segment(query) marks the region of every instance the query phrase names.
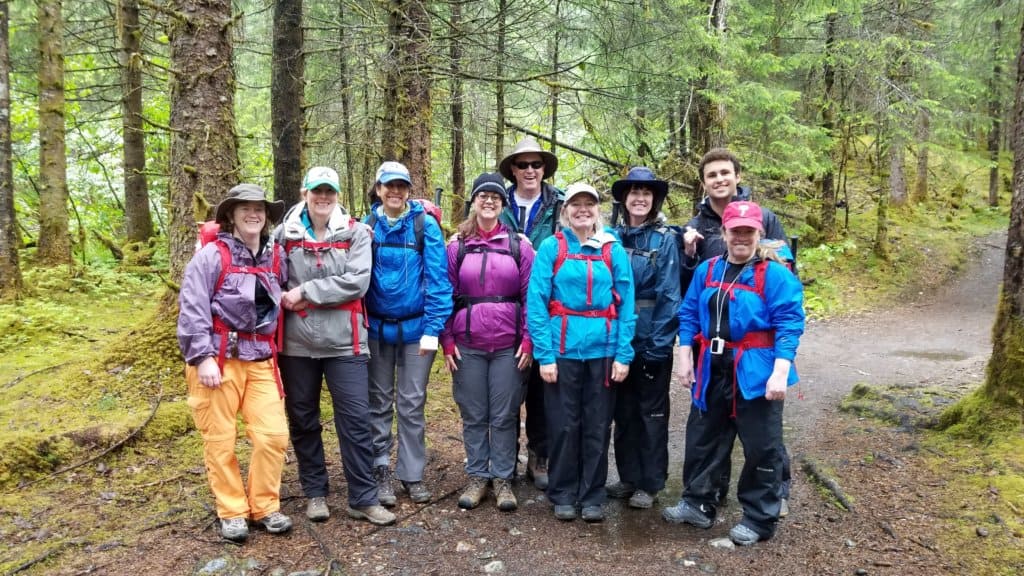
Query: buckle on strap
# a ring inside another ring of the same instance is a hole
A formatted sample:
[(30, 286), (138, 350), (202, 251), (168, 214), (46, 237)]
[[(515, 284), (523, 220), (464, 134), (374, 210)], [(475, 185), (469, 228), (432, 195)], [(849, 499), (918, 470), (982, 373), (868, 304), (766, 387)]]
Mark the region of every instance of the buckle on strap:
[(710, 344), (709, 348), (711, 354), (716, 355), (722, 355), (726, 347), (726, 342), (723, 338), (719, 337), (715, 337), (710, 340)]
[(232, 330), (227, 333), (227, 340), (229, 352), (228, 352), (230, 357), (237, 358), (239, 357), (238, 332)]

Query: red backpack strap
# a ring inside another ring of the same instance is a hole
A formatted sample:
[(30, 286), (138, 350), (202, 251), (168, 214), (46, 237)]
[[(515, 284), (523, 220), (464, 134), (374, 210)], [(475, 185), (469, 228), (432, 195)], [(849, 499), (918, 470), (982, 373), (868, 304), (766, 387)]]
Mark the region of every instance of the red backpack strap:
[(765, 297), (764, 290), (766, 272), (768, 265), (768, 261), (763, 259), (755, 263), (753, 268), (754, 274), (754, 290), (764, 301)]
[(214, 241), (220, 255), (221, 265), (221, 269), (215, 285), (214, 292), (219, 292), (232, 263), (232, 258), (230, 250), (226, 243), (219, 239)]
[(567, 241), (564, 234), (560, 231), (554, 234), (555, 238), (557, 239), (558, 245), (557, 253), (553, 269), (553, 276), (557, 275), (567, 256), (568, 252), (568, 248)]
[(720, 258), (719, 256), (715, 256), (708, 261), (709, 262), (707, 270), (707, 274), (705, 282), (705, 286), (714, 286), (719, 285), (714, 282), (713, 277), (713, 271), (715, 266)]

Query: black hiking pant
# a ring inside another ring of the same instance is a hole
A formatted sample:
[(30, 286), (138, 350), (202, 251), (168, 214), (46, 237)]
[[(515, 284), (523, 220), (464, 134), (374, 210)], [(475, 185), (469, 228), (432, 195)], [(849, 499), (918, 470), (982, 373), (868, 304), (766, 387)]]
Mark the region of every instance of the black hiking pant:
[[(770, 401), (762, 397), (746, 401), (734, 383), (732, 352), (711, 356), (710, 379), (705, 395), (707, 410), (703, 412), (693, 405), (687, 420), (683, 477), (684, 484), (683, 499), (695, 507), (700, 507), (711, 518), (715, 515), (721, 472), (719, 466), (719, 454), (730, 452), (737, 435), (742, 443), (745, 462), (738, 481), (737, 496), (743, 510), (743, 524), (754, 530), (765, 540), (774, 535), (781, 504), (779, 493), (782, 477), (782, 427), (783, 401)], [(732, 416), (734, 404), (736, 416)]]
[(614, 440), (616, 465), (620, 480), (652, 495), (664, 489), (668, 471), (668, 425), (670, 410), (669, 390), (672, 367), (672, 357), (658, 362), (636, 358), (631, 365), (628, 377), (622, 384), (613, 384), (616, 392), (614, 419)]
[(610, 431), (615, 399), (614, 390), (607, 384), (612, 360), (601, 358), (588, 360), (557, 359), (557, 383), (545, 383), (545, 407), (547, 419), (549, 454), (547, 496), (553, 505), (599, 506), (606, 502), (605, 484), (607, 477)]
[[(735, 430), (731, 430), (732, 437), (729, 441), (720, 443), (720, 451), (715, 457), (714, 467), (718, 468), (720, 480), (716, 483), (717, 504), (723, 503), (727, 497), (731, 480), (732, 468), (732, 455), (735, 437)], [(780, 449), (783, 461), (782, 466), (782, 481), (780, 485), (780, 498), (789, 499), (791, 486), (791, 458), (782, 438), (780, 437)], [(695, 343), (693, 347), (693, 367), (698, 365), (700, 346)]]

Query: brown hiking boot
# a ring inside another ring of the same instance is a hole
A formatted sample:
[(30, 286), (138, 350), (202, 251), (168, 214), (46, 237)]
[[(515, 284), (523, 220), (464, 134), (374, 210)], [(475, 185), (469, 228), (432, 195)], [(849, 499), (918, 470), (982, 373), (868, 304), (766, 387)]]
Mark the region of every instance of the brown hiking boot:
[(478, 506), (482, 500), (486, 497), (488, 489), (488, 479), (480, 477), (472, 476), (469, 483), (459, 498), (458, 503), (459, 507), (465, 509), (472, 509)]
[(526, 476), (532, 480), (536, 488), (540, 490), (545, 490), (548, 485), (548, 481), (547, 458), (541, 458), (532, 450), (528, 450), (528, 457)]
[(499, 510), (508, 512), (516, 510), (518, 506), (516, 497), (512, 490), (510, 480), (494, 478), (492, 482), (495, 494), (496, 503)]

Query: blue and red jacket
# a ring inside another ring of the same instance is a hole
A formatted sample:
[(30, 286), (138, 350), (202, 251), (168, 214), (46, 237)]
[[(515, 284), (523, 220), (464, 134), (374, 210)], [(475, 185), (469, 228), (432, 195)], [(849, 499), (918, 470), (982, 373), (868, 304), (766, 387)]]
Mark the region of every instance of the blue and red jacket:
[[(743, 398), (751, 400), (765, 395), (767, 381), (773, 370), (776, 357), (794, 361), (805, 323), (802, 283), (781, 263), (755, 259), (754, 265), (744, 268), (731, 289), (728, 311), (729, 330), (732, 340), (729, 347), (733, 348), (735, 379)], [(715, 258), (702, 263), (698, 267), (678, 313), (679, 323), (679, 343), (690, 343), (696, 338), (705, 343), (710, 337), (711, 299), (720, 288), (715, 280), (723, 279), (727, 264), (726, 258)], [(691, 391), (693, 404), (702, 410), (707, 410), (705, 392), (710, 381), (711, 352), (708, 346), (702, 344), (695, 372), (696, 382)], [(796, 369), (792, 367), (787, 381), (790, 386), (799, 381)], [(762, 282), (755, 281), (756, 271), (760, 266), (763, 272)], [(761, 284), (762, 295), (758, 293), (757, 284)]]

